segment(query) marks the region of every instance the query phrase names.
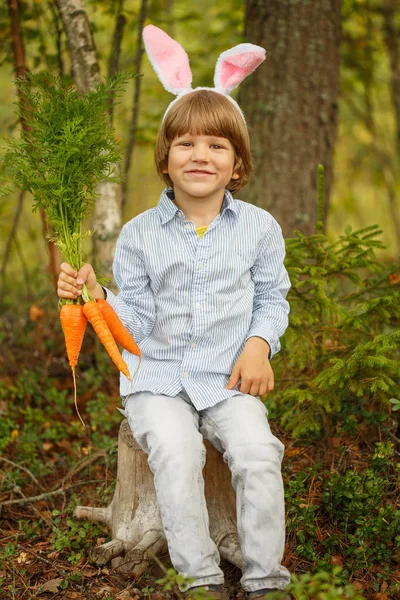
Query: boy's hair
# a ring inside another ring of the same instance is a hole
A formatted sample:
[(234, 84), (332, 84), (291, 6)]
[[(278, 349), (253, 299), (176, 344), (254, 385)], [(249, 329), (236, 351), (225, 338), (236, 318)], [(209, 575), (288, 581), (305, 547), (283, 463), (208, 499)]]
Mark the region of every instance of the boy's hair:
[(235, 152), (235, 161), (234, 172), (239, 173), (239, 178), (231, 180), (226, 187), (233, 193), (238, 191), (246, 185), (253, 167), (251, 159), (249, 134), (245, 123), (241, 115), (228, 98), (219, 93), (208, 90), (198, 90), (185, 95), (170, 108), (165, 117), (159, 130), (155, 150), (155, 161), (158, 173), (167, 185), (172, 186), (173, 184), (168, 174), (161, 172), (167, 167), (169, 150), (172, 142), (176, 137), (188, 133), (192, 135), (208, 135), (226, 138), (231, 142)]

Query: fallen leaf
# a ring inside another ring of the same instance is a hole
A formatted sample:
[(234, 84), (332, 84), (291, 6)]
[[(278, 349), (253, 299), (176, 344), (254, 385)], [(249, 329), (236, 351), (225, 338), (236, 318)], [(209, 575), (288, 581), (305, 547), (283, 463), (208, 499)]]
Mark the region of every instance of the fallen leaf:
[(28, 556), (26, 552), (21, 552), (17, 558), (17, 561), (19, 564), (24, 563), (27, 561)]
[(358, 590), (363, 591), (367, 588), (366, 587), (361, 581), (353, 581), (352, 583), (354, 587)]
[(101, 597), (107, 595), (114, 589), (107, 585), (106, 585), (102, 587), (96, 592), (96, 595)]
[(115, 600), (133, 600), (131, 595), (128, 590), (124, 590), (118, 594), (115, 598), (117, 599)]
[(42, 447), (43, 451), (47, 452), (53, 448), (53, 443), (49, 442), (44, 442), (42, 445)]
[(32, 304), (29, 310), (29, 317), (32, 322), (37, 321), (41, 319), (44, 315), (44, 311), (39, 307), (35, 304)]
[(338, 554), (330, 557), (330, 564), (334, 565), (343, 566), (344, 564), (344, 560), (342, 555)]
[(394, 284), (400, 283), (400, 275), (396, 273), (393, 273), (389, 275), (389, 283), (392, 285), (396, 285)]
[[(47, 556), (47, 558), (51, 560), (51, 559), (55, 559), (58, 558), (58, 557), (60, 553), (56, 551), (54, 551), (50, 553)], [(48, 515), (51, 516), (51, 514)]]
[(63, 580), (60, 578), (56, 578), (58, 579), (53, 579), (48, 581), (40, 587), (39, 593), (49, 592), (50, 593), (54, 593), (58, 592), (61, 584)]
[(301, 448), (287, 448), (289, 449), (285, 450), (285, 457), (290, 457), (300, 455), (303, 449)]

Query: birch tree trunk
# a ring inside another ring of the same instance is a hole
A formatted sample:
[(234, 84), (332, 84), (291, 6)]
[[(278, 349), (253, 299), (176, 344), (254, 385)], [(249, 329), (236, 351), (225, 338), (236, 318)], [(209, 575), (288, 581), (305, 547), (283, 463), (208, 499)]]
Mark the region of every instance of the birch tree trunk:
[[(83, 0), (56, 0), (66, 35), (71, 61), (71, 69), (78, 92), (84, 94), (100, 82), (100, 67), (97, 59), (95, 43), (91, 31), (90, 24)], [(93, 262), (96, 269), (106, 277), (112, 278), (112, 265), (116, 240), (122, 225), (120, 185), (104, 181), (99, 184), (96, 191), (98, 195), (94, 206), (93, 223), (94, 234), (93, 239)], [(114, 285), (110, 283), (110, 288)]]
[(241, 197), (270, 211), (282, 226), (285, 235), (290, 236), (296, 228), (308, 234), (315, 232), (317, 212), (317, 167), (320, 162), (325, 166), (325, 218), (332, 181), (333, 155), (337, 128), (339, 81), (339, 53), (341, 30), (340, 0), (246, 0), (245, 40), (259, 45), (267, 49), (266, 61), (243, 84), (239, 100), (249, 124), (255, 170)]

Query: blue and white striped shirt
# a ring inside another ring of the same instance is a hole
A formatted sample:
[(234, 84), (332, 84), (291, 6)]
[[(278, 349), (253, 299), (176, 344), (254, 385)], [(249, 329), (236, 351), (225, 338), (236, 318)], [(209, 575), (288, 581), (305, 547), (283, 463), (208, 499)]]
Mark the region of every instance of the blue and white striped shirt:
[[(224, 389), (247, 339), (253, 336), (261, 337), (270, 344), (271, 356), (280, 350), (279, 339), (287, 329), (289, 306), (285, 298), (291, 283), (283, 263), (285, 250), (281, 227), (266, 210), (236, 199), (226, 190), (221, 211), (209, 225), (203, 237), (198, 237), (194, 223), (186, 220), (184, 215), (173, 202), (173, 190), (168, 188), (162, 192), (158, 206), (142, 213), (124, 225), (117, 243), (114, 262), (114, 278), (119, 290), (118, 296), (107, 290), (107, 299), (138, 344), (142, 353), (142, 362), (132, 386), (125, 376), (121, 375), (121, 397), (133, 392), (146, 391), (173, 396), (185, 389), (195, 407), (200, 410), (210, 407), (230, 396), (240, 394), (239, 389), (228, 390)], [(138, 358), (125, 351), (124, 356), (131, 374), (137, 370)]]

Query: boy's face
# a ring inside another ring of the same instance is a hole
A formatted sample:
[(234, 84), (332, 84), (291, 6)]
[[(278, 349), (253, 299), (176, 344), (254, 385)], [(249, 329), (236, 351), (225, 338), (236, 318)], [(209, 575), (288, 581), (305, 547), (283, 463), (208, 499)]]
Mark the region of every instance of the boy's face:
[(202, 200), (223, 198), (223, 191), (231, 179), (239, 179), (239, 174), (233, 172), (235, 161), (235, 153), (231, 142), (226, 138), (214, 136), (185, 134), (174, 139), (169, 150), (168, 161), (168, 167), (165, 171), (173, 182), (176, 199), (183, 198), (190, 200), (202, 199)]

